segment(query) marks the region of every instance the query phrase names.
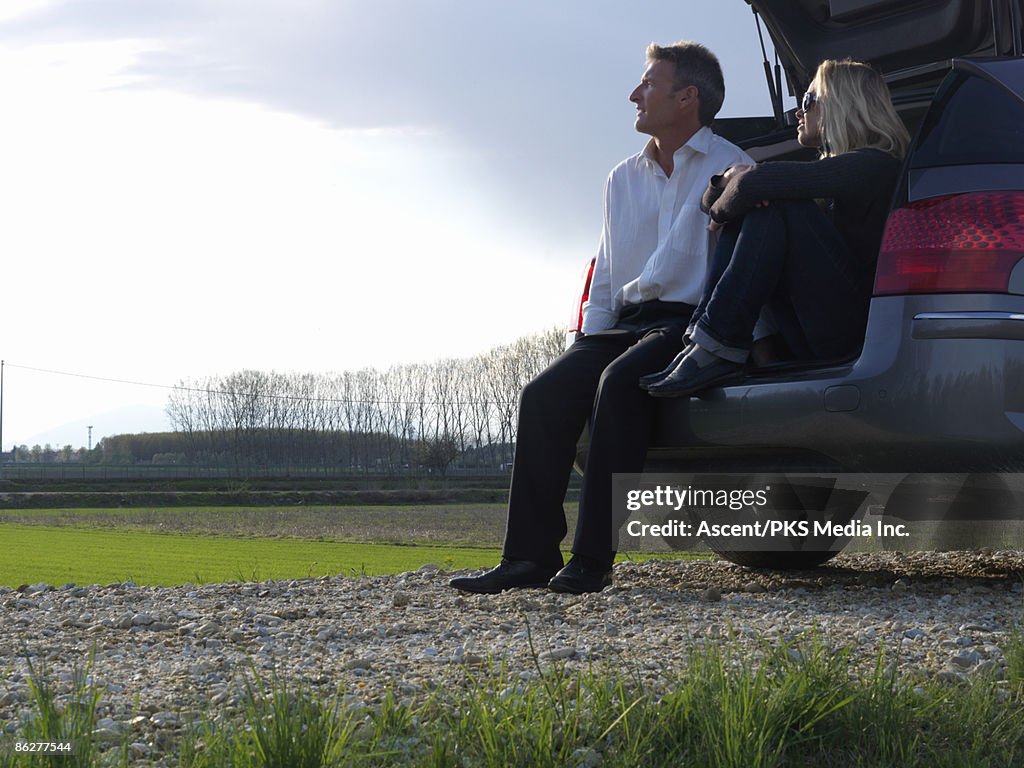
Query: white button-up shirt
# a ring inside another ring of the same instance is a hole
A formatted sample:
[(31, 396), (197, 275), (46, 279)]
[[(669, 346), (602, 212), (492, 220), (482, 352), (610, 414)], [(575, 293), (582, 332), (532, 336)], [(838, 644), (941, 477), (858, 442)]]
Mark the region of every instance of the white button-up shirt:
[(716, 135), (707, 127), (703, 127), (675, 152), (672, 176), (667, 176), (652, 156), (653, 138), (643, 151), (623, 161), (612, 170), (605, 186), (603, 229), (588, 301), (584, 306), (583, 333), (593, 333), (613, 327), (623, 306), (656, 299), (695, 305), (699, 302), (710, 257), (718, 236), (708, 231), (709, 217), (700, 210), (701, 197), (711, 176), (737, 164), (753, 164), (753, 160), (737, 146)]

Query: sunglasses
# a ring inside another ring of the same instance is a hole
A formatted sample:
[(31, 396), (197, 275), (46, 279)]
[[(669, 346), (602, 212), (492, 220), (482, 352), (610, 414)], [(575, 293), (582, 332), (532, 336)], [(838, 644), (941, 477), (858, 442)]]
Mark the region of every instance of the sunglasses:
[(812, 91), (807, 91), (803, 96), (801, 103), (801, 110), (805, 112), (809, 111), (817, 102), (818, 96)]

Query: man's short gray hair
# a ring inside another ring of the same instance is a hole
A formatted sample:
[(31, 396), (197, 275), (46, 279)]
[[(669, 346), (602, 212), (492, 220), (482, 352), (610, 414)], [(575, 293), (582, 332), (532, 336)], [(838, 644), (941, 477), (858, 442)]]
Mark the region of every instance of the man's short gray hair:
[(677, 90), (692, 85), (697, 88), (699, 96), (699, 119), (702, 125), (710, 125), (722, 106), (725, 95), (724, 77), (718, 59), (706, 46), (690, 41), (680, 41), (668, 46), (661, 46), (652, 42), (645, 52), (649, 61), (667, 61), (672, 63), (675, 69), (674, 85)]

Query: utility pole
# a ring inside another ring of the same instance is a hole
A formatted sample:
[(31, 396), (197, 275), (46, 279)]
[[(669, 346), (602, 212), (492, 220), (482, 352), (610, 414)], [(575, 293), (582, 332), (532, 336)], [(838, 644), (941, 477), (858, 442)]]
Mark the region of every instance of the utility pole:
[(92, 445), (92, 432), (94, 426), (90, 425), (87, 427), (88, 431), (88, 449), (91, 453)]

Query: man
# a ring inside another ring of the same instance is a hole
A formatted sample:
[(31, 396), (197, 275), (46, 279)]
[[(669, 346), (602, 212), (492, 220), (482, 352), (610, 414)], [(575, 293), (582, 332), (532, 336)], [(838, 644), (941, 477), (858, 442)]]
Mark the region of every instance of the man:
[[(610, 584), (617, 534), (612, 515), (612, 474), (642, 472), (656, 404), (637, 384), (642, 375), (663, 369), (681, 349), (683, 333), (700, 297), (714, 236), (699, 205), (709, 178), (733, 165), (753, 162), (740, 149), (712, 133), (709, 126), (724, 101), (724, 81), (718, 61), (708, 49), (696, 43), (682, 42), (666, 47), (650, 44), (646, 72), (629, 98), (637, 107), (635, 129), (651, 136), (644, 150), (614, 167), (606, 184), (602, 236), (582, 328), (584, 335), (522, 391), (502, 563), (480, 576), (452, 579), (451, 586), (468, 592), (495, 593), (511, 588), (547, 586), (556, 592), (597, 592)], [(582, 483), (577, 527), (570, 562), (564, 567), (559, 545), (568, 531), (562, 505), (575, 455), (575, 444), (590, 418), (590, 448)]]

